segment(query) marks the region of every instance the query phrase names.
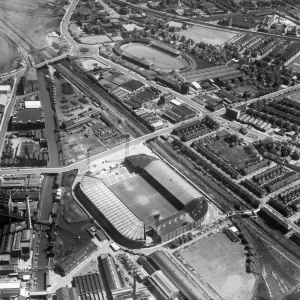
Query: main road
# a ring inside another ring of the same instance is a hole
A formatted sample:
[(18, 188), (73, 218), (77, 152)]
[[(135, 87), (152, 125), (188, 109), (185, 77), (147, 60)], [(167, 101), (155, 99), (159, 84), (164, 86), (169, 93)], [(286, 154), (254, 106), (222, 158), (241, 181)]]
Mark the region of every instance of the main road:
[(54, 173), (65, 172), (75, 169), (80, 169), (86, 167), (87, 163), (91, 164), (92, 162), (105, 157), (126, 148), (128, 144), (128, 146), (132, 146), (146, 141), (161, 135), (171, 132), (175, 126), (170, 126), (172, 127), (162, 129), (154, 132), (135, 139), (128, 142), (129, 143), (119, 145), (113, 148), (100, 153), (94, 155), (82, 160), (67, 166), (58, 167), (26, 168), (1, 168), (1, 175), (30, 174), (36, 173), (37, 174), (46, 173), (50, 174)]
[(5, 126), (7, 127), (12, 111), (13, 110), (16, 98), (15, 94), (18, 81), (19, 80), (18, 75), (15, 78), (14, 84), (10, 97), (8, 105), (6, 106), (0, 126), (0, 152), (1, 154), (7, 128), (5, 128)]

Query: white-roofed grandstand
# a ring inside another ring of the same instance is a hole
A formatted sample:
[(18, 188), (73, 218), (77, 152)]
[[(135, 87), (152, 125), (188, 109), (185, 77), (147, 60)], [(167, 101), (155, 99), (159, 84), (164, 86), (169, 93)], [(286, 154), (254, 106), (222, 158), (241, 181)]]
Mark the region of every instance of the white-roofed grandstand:
[(81, 181), (80, 186), (83, 193), (103, 215), (113, 226), (116, 230), (124, 236), (132, 240), (145, 240), (145, 235), (144, 222), (138, 219), (125, 205), (104, 183), (101, 179), (93, 177), (88, 176), (84, 176)]

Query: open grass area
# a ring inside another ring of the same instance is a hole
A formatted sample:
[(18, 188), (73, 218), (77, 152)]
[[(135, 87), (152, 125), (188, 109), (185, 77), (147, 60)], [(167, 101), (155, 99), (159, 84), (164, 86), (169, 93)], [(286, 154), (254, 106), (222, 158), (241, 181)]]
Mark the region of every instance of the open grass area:
[(249, 91), (251, 93), (251, 97), (256, 97), (256, 95), (258, 91), (256, 88), (251, 85), (243, 85), (245, 86), (240, 86), (236, 88), (234, 88), (234, 91), (240, 95), (242, 96), (245, 91)]
[(49, 1), (45, 0), (38, 1), (26, 0), (14, 0), (8, 1), (4, 0), (0, 0), (0, 14), (6, 18), (9, 22), (28, 38), (38, 47), (45, 46), (47, 42), (46, 41), (47, 33), (55, 30), (58, 28), (64, 12), (62, 9), (63, 1), (57, 1), (53, 7), (49, 6)]
[(70, 190), (64, 194), (63, 197), (62, 201), (63, 205), (63, 216), (66, 222), (70, 224), (79, 223), (89, 220), (88, 216), (77, 203), (74, 199), (72, 195)]
[(222, 137), (220, 140), (217, 140), (213, 142), (213, 143), (209, 145), (216, 151), (218, 155), (226, 159), (234, 166), (236, 166), (248, 160), (250, 160), (250, 158), (249, 154), (245, 152), (244, 147), (245, 146), (239, 146), (229, 147)]
[(236, 36), (236, 34), (218, 29), (213, 29), (205, 27), (197, 26), (192, 26), (185, 30), (181, 30), (180, 34), (193, 39), (197, 42), (203, 41), (203, 42), (214, 45), (222, 45), (235, 36)]
[(216, 233), (211, 237), (201, 240), (193, 246), (182, 252), (181, 255), (200, 275), (200, 276), (214, 288), (224, 300), (250, 300), (255, 292), (255, 283), (256, 279), (253, 274), (247, 274), (245, 270), (245, 262), (246, 258), (244, 252), (244, 247), (240, 244), (231, 242), (224, 233)]
[(109, 187), (138, 218), (144, 222), (145, 222), (146, 227), (155, 222), (154, 216), (160, 214), (160, 218), (161, 220), (177, 212), (176, 208), (146, 181), (139, 175), (136, 175), (128, 179), (115, 184)]
[(5, 71), (9, 71), (13, 66), (14, 68), (14, 61), (18, 59), (20, 60), (21, 59), (21, 55), (18, 51), (16, 44), (0, 31), (0, 72)]

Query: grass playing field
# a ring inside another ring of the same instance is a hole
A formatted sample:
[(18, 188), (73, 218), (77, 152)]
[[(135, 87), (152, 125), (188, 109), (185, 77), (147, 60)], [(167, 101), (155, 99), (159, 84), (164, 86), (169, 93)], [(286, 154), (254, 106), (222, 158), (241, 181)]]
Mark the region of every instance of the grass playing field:
[(213, 287), (224, 300), (250, 300), (253, 295), (255, 288), (255, 276), (252, 274), (247, 274), (245, 270), (245, 262), (246, 258), (244, 254), (244, 247), (240, 244), (231, 242), (224, 233), (217, 233), (211, 237), (201, 240), (193, 246), (182, 252), (181, 255), (186, 261), (190, 265), (199, 273), (201, 277)]
[(211, 144), (211, 147), (216, 151), (218, 155), (226, 159), (234, 166), (236, 166), (248, 160), (250, 160), (250, 158), (249, 154), (244, 151), (243, 146), (235, 146), (231, 148), (229, 147), (225, 141), (221, 138), (220, 140), (217, 140)]
[(198, 42), (202, 41), (209, 44), (216, 45), (221, 45), (225, 43), (229, 40), (233, 38), (237, 34), (225, 31), (221, 31), (220, 29), (214, 29), (198, 26), (192, 26), (185, 30), (181, 31), (181, 34), (187, 37), (187, 38), (191, 38)]
[(160, 219), (163, 219), (177, 212), (177, 209), (173, 206), (157, 191), (146, 181), (139, 175), (132, 176), (133, 177), (110, 186), (109, 187), (116, 195), (140, 220), (144, 221), (146, 226), (155, 223), (154, 216), (160, 213)]

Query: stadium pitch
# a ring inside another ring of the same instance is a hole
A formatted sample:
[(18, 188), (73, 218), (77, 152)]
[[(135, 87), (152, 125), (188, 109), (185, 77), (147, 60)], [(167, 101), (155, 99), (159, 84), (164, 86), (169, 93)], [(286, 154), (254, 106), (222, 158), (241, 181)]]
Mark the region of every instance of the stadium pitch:
[(110, 186), (109, 187), (122, 202), (142, 221), (144, 222), (146, 227), (150, 226), (151, 224), (155, 223), (155, 216), (159, 214), (161, 220), (179, 211), (165, 198), (156, 190), (145, 180), (139, 175), (136, 175), (126, 180), (122, 181)]

